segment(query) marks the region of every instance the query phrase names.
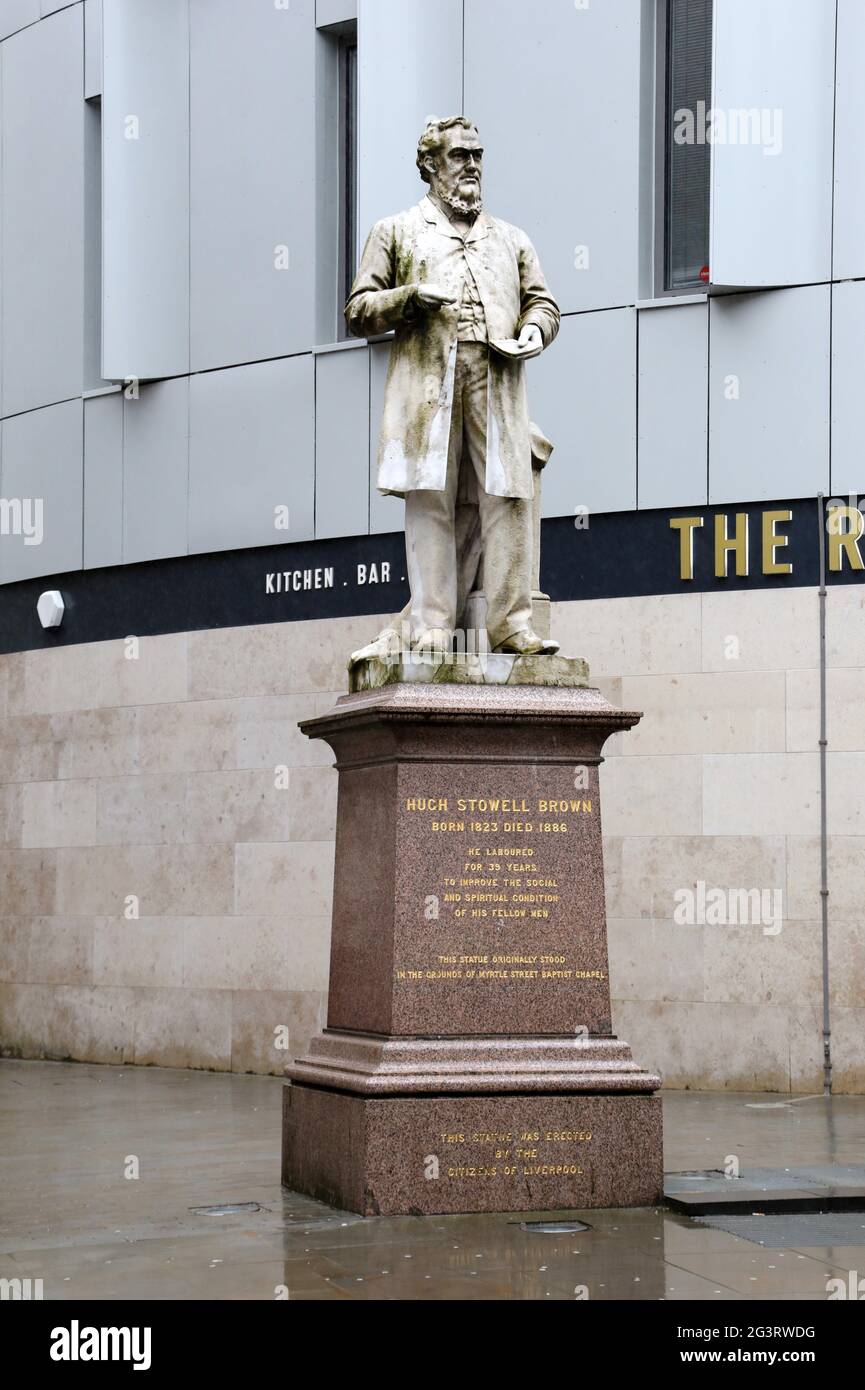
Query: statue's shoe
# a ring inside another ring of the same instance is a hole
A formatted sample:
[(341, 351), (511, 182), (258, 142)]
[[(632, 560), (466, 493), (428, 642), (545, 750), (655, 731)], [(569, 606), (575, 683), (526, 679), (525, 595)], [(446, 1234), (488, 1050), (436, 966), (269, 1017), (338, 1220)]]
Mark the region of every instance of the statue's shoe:
[(385, 628), (372, 642), (352, 654), (348, 663), (349, 670), (365, 661), (370, 661), (378, 659), (385, 661), (396, 658), (399, 654), (401, 641), (400, 634), (395, 628)]
[(551, 639), (542, 639), (533, 630), (526, 628), (512, 634), (503, 642), (496, 646), (495, 651), (499, 653), (522, 655), (555, 655), (559, 650), (561, 644)]

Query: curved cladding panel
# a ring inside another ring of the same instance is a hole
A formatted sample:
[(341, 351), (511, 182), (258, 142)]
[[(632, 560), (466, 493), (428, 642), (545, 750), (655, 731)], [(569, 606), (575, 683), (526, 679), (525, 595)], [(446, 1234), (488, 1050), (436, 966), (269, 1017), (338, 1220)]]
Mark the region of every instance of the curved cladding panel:
[(835, 25), (835, 0), (786, 0), (782, 24), (775, 0), (714, 0), (711, 278), (715, 285), (758, 288), (828, 281), (831, 272)]
[(2, 473), (0, 529), (0, 584), (37, 577), (60, 570), (79, 570), (82, 563), (83, 459), (83, 403), (80, 398), (10, 417), (2, 421)]
[(161, 378), (189, 372), (189, 0), (104, 0), (103, 17), (103, 376), (110, 380)]
[(315, 390), (313, 356), (307, 354), (191, 376), (190, 382), (189, 417), (189, 549), (191, 554), (272, 545), (282, 540), (297, 542), (312, 539), (314, 527)]
[(314, 0), (291, 0), (290, 6), (229, 0), (190, 0), (190, 368), (199, 371), (308, 351), (315, 341), (316, 256), (321, 253), (316, 237), (316, 128), (318, 105)]
[(766, 294), (727, 295), (710, 300), (710, 414), (709, 501), (723, 504), (741, 496), (754, 500), (769, 500), (779, 496), (812, 496), (828, 487), (830, 434), (830, 286), (810, 285)]
[(37, 21), (40, 17), (40, 0), (5, 0), (0, 9), (0, 39), (4, 39), (10, 35)]
[(865, 51), (865, 7), (860, 0), (839, 0), (838, 17), (836, 138), (835, 149), (835, 202), (833, 278), (847, 280), (865, 276), (865, 150), (860, 136), (865, 118), (865, 89), (862, 82), (862, 62)]
[(617, 0), (612, 4), (573, 4), (566, 0), (530, 5), (521, 0), (465, 0), (465, 104), (487, 143), (485, 201), (494, 214), (524, 227), (534, 241), (549, 282), (564, 313), (634, 304), (638, 297), (642, 17), (640, 0)]
[(852, 495), (853, 499), (860, 499), (865, 491), (865, 472), (862, 455), (862, 441), (865, 434), (865, 395), (862, 390), (862, 363), (865, 358), (865, 282), (859, 280), (833, 285), (832, 290), (832, 370), (831, 491), (836, 496)]
[(463, 104), (463, 0), (358, 0), (359, 99), (358, 122), (360, 152), (358, 199), (358, 234), (361, 248), (374, 222), (417, 203), (425, 191), (416, 167), (416, 144), (430, 115), (442, 117), (459, 113)]
[(556, 446), (543, 475), (542, 515), (574, 517), (577, 507), (588, 508), (591, 513), (620, 511), (636, 507), (636, 436), (637, 312), (631, 308), (613, 311), (572, 315), (563, 319), (560, 334), (549, 353), (526, 366), (531, 416)]
[(83, 6), (75, 5), (6, 38), (2, 45), (2, 190), (0, 194), (0, 246), (2, 250), (2, 415), (7, 416), (49, 405), (82, 393), (84, 320), (83, 289), (84, 233), (84, 107), (82, 97), (83, 37)]
[(708, 490), (707, 471), (708, 426), (707, 407), (709, 353), (709, 311), (707, 303), (693, 303), (672, 308), (648, 309), (639, 312), (638, 492), (641, 509), (706, 503)]

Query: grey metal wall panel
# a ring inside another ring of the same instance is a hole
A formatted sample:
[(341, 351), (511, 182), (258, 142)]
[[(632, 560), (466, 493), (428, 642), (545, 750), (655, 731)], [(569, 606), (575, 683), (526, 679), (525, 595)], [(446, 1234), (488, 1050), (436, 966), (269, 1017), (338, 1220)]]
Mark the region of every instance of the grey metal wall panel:
[(710, 304), (710, 502), (786, 499), (812, 495), (829, 484), (829, 403), (830, 287), (811, 286), (762, 294), (715, 297)]
[(118, 565), (123, 561), (123, 400), (121, 392), (84, 400), (84, 568)]
[(865, 435), (865, 392), (863, 388), (863, 363), (865, 359), (865, 281), (837, 284), (833, 289), (832, 338), (832, 457), (830, 490), (835, 497), (855, 493), (858, 498), (865, 494), (865, 457), (862, 452)]
[(641, 0), (616, 0), (579, 9), (569, 0), (527, 3), (523, 0), (465, 0), (465, 107), (486, 142), (485, 202), (492, 213), (525, 228), (534, 241), (550, 283), (565, 312), (630, 304), (638, 298), (639, 242)]
[(188, 0), (103, 0), (103, 375), (106, 379), (155, 378), (180, 374), (189, 370), (189, 69)]
[(756, 111), (761, 123), (759, 138), (734, 141), (716, 138), (712, 148), (712, 197), (711, 274), (714, 284), (751, 287), (811, 283), (829, 279), (831, 258), (835, 26), (835, 0), (752, 0), (714, 0), (713, 109), (724, 114)]
[(84, 95), (87, 100), (102, 94), (102, 0), (84, 0), (85, 54)]
[(369, 533), (374, 534), (386, 534), (404, 529), (404, 503), (402, 499), (391, 496), (381, 496), (376, 487), (379, 439), (383, 410), (385, 386), (390, 357), (390, 343), (386, 341), (370, 345), (370, 451), (369, 474)]
[(194, 371), (308, 350), (315, 341), (315, 27), (314, 0), (293, 0), (289, 9), (277, 9), (271, 1), (190, 0), (191, 79), (191, 366)]
[(2, 474), (0, 478), (0, 493), (5, 499), (42, 501), (42, 539), (40, 544), (27, 544), (23, 535), (0, 536), (0, 583), (80, 569), (82, 562), (83, 471), (82, 422), (82, 401), (78, 399), (33, 411), (4, 420), (2, 424)]
[(3, 71), (2, 48), (0, 48), (0, 419), (3, 413), (3, 381), (4, 377), (3, 360), (4, 353), (3, 340), (3, 284), (4, 280), (3, 269), (4, 260), (3, 241), (4, 222), (2, 205), (3, 195), (3, 129), (2, 124), (4, 75)]
[(707, 503), (708, 391), (708, 305), (696, 304), (646, 310), (639, 313), (638, 480), (638, 498), (641, 509)]
[(463, 0), (358, 0), (358, 120), (359, 142), (358, 233), (361, 248), (374, 222), (417, 203), (425, 192), (416, 167), (416, 144), (430, 115), (447, 116), (461, 112), (463, 95)]
[(39, 0), (0, 0), (0, 39), (3, 39), (28, 25), (35, 23), (40, 16)]
[(358, 8), (358, 0), (316, 0), (316, 8), (315, 21), (317, 28), (356, 19)]
[(2, 414), (7, 415), (70, 398), (81, 391), (83, 366), (83, 202), (84, 130), (82, 100), (83, 28), (81, 6), (75, 6), (16, 34), (2, 44), (2, 237)]
[(123, 556), (126, 563), (183, 555), (188, 550), (189, 400), (189, 378), (141, 386), (138, 400), (124, 398), (123, 525)]
[(84, 170), (83, 174), (84, 210), (83, 317), (83, 353), (82, 376), (83, 386), (86, 391), (98, 389), (105, 385), (101, 375), (102, 307), (102, 208), (101, 185), (101, 107), (98, 101), (82, 102), (84, 125)]
[[(312, 355), (303, 356), (194, 376), (190, 386), (190, 447), (189, 544), (190, 554), (310, 539), (313, 534), (314, 452), (314, 385)], [(276, 507), (289, 507), (290, 530), (276, 529)]]
[(527, 364), (530, 416), (553, 442), (555, 449), (543, 477), (543, 516), (573, 516), (580, 505), (595, 511), (613, 511), (636, 506), (636, 311), (627, 309), (565, 317), (557, 341), (537, 362)]
[(341, 223), (341, 215), (346, 211), (343, 184), (345, 146), (340, 134), (345, 111), (341, 104), (341, 89), (344, 85), (341, 45), (335, 36), (318, 33), (316, 37), (315, 71), (316, 149), (315, 194), (316, 235), (315, 296), (315, 344), (326, 345), (345, 337), (344, 308), (343, 239), (345, 230)]
[(369, 514), (370, 402), (370, 373), (369, 350), (361, 347), (320, 354), (315, 357), (316, 465), (315, 473), (316, 487), (315, 530), (317, 538), (358, 535), (367, 533)]
[(45, 17), (62, 9), (69, 7), (73, 4), (82, 3), (82, 0), (41, 0), (41, 16)]
[(839, 0), (837, 58), (837, 98), (835, 148), (835, 208), (833, 277), (841, 279), (865, 276), (865, 154), (861, 134), (865, 121), (865, 85), (861, 79), (865, 62), (865, 6), (861, 0)]

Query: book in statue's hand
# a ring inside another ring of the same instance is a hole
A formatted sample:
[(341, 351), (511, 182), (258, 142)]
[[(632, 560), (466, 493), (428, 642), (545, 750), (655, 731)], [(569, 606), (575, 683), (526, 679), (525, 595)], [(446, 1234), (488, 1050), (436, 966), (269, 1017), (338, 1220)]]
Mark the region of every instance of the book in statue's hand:
[(491, 340), (490, 346), (494, 351), (507, 358), (523, 360), (540, 356), (543, 350), (543, 343), (532, 346), (522, 347), (516, 338), (498, 340)]

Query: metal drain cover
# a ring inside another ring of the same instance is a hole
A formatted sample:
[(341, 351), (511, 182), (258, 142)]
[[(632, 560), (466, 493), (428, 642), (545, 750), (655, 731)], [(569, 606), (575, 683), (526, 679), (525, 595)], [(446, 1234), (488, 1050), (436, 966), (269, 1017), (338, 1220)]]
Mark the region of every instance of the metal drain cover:
[(569, 1234), (584, 1232), (592, 1228), (586, 1224), (578, 1221), (564, 1222), (527, 1221), (519, 1223), (520, 1229), (532, 1233)]
[(854, 1247), (865, 1246), (865, 1214), (844, 1212), (796, 1213), (791, 1212), (772, 1215), (719, 1215), (693, 1217), (694, 1223), (722, 1231), (768, 1248), (784, 1249), (791, 1248), (800, 1250), (813, 1247)]
[(264, 1209), (258, 1203), (250, 1202), (199, 1207), (189, 1209), (193, 1214), (205, 1216), (219, 1216), (259, 1212)]
[(674, 1183), (680, 1181), (702, 1181), (726, 1178), (724, 1171), (720, 1169), (710, 1169), (708, 1170), (691, 1170), (666, 1174), (665, 1179), (669, 1182)]

